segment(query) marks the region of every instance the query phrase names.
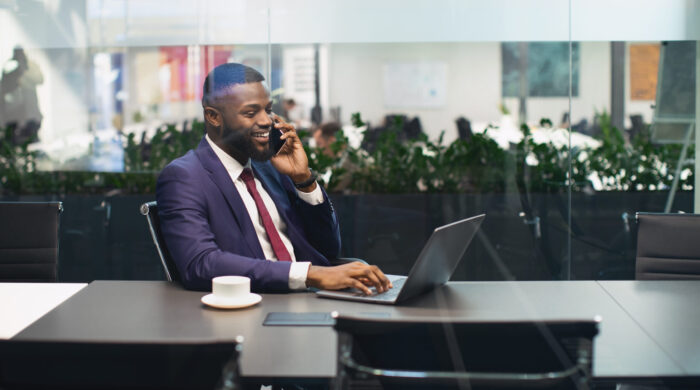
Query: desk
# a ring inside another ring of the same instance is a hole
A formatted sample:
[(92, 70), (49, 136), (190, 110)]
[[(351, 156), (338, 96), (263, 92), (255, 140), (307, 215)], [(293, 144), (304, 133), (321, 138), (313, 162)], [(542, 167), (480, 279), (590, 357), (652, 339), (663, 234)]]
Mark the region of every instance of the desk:
[(69, 298), (88, 284), (81, 283), (0, 283), (0, 314), (2, 318), (0, 322), (0, 339), (6, 339), (10, 338)]
[(659, 280), (657, 281), (604, 281), (598, 282), (605, 290), (665, 352), (683, 369), (685, 375), (700, 376), (700, 281), (690, 281)]
[[(278, 294), (264, 294), (262, 302), (256, 306), (238, 311), (221, 311), (203, 306), (199, 300), (205, 293), (188, 291), (167, 282), (123, 281), (96, 281), (17, 335), (17, 339), (81, 340), (85, 341), (206, 340), (232, 339), (241, 334), (245, 339), (241, 360), (242, 376), (251, 379), (297, 380), (301, 379), (324, 380), (333, 377), (336, 371), (336, 337), (331, 327), (262, 327), (262, 321), (268, 312), (302, 312), (381, 313), (392, 317), (413, 316), (449, 317), (473, 320), (560, 319), (590, 319), (597, 315), (602, 317), (601, 332), (595, 342), (594, 375), (600, 379), (674, 377), (686, 375), (688, 371), (674, 358), (675, 352), (655, 341), (647, 330), (630, 316), (601, 284), (594, 281), (506, 282), (454, 282), (400, 306), (387, 306), (323, 299), (308, 293)], [(687, 298), (696, 302), (700, 296), (700, 283), (691, 287), (694, 297)], [(649, 282), (634, 282), (643, 287)], [(688, 295), (682, 288), (678, 293)]]

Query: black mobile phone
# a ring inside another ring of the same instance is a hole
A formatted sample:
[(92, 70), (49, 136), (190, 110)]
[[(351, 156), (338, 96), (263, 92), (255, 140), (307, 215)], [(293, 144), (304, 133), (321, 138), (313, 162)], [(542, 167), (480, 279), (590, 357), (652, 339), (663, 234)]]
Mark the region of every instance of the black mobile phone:
[(282, 132), (277, 128), (273, 126), (269, 133), (269, 146), (272, 150), (274, 155), (276, 155), (286, 142), (280, 139)]

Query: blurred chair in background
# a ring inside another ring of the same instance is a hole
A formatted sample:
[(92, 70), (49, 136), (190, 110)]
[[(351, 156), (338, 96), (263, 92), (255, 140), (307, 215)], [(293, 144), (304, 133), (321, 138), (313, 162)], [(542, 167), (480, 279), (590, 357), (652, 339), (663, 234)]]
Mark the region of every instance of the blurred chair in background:
[(58, 237), (60, 218), (63, 207), (61, 202), (0, 202), (0, 282), (55, 282), (57, 278), (58, 248)]
[(637, 245), (635, 272), (637, 280), (676, 279), (700, 279), (700, 214), (650, 213), (637, 212), (636, 216), (638, 224)]
[(646, 134), (647, 125), (644, 123), (643, 116), (639, 114), (635, 115), (630, 115), (631, 127), (628, 131), (629, 139), (631, 142), (636, 136)]
[(459, 139), (466, 141), (470, 140), (473, 134), (470, 121), (464, 117), (460, 117), (456, 120), (456, 124), (458, 132)]

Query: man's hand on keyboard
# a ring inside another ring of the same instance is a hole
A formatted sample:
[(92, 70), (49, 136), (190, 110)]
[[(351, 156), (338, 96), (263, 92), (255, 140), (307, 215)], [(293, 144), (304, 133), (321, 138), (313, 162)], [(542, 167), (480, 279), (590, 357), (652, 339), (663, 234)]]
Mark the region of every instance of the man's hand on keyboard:
[(373, 287), (380, 293), (392, 288), (392, 283), (378, 267), (358, 262), (354, 262), (337, 266), (329, 267), (310, 265), (306, 283), (308, 287), (315, 287), (320, 289), (335, 290), (351, 287), (356, 288), (367, 295), (373, 294), (369, 287)]

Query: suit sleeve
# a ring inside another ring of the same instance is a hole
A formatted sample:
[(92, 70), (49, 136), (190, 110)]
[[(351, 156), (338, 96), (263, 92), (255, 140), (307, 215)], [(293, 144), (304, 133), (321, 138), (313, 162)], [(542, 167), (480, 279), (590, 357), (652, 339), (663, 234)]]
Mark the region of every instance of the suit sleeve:
[[(328, 259), (335, 259), (340, 255), (341, 243), (339, 224), (334, 208), (324, 189), (317, 183), (323, 193), (323, 202), (316, 205), (312, 205), (300, 198), (297, 194), (295, 188), (290, 195), (294, 197), (294, 203), (302, 221), (307, 239), (311, 245)], [(289, 184), (293, 187), (290, 180)]]
[(288, 283), (290, 262), (271, 262), (221, 250), (217, 243), (208, 221), (209, 207), (201, 185), (197, 184), (202, 180), (183, 167), (171, 164), (165, 168), (159, 176), (156, 191), (162, 233), (168, 249), (182, 276), (182, 283), (186, 289), (205, 290), (211, 289), (211, 279), (216, 276), (231, 275), (248, 276), (251, 280), (251, 290), (258, 292), (282, 292), (289, 291)]

